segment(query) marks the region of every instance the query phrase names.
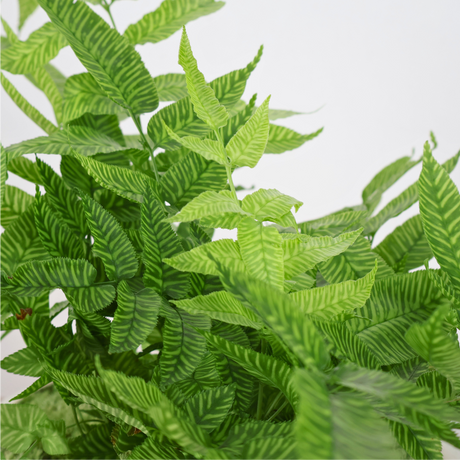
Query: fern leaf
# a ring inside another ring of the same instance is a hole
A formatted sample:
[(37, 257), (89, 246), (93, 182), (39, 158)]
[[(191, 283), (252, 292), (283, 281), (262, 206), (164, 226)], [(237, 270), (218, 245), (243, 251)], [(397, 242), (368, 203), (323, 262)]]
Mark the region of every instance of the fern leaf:
[(269, 124), (269, 132), (268, 141), (265, 149), (265, 153), (278, 154), (298, 148), (306, 142), (311, 140), (318, 136), (323, 130), (322, 128), (313, 133), (303, 135), (283, 126), (273, 124)]

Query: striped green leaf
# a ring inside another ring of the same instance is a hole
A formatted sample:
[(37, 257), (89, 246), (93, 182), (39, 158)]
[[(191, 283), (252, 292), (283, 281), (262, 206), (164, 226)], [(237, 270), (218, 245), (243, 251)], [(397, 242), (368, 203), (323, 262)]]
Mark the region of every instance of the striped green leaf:
[(34, 209), (35, 223), (38, 234), (43, 245), (52, 257), (66, 257), (72, 259), (81, 259), (85, 258), (84, 246), (81, 240), (71, 231), (67, 225), (51, 207), (46, 200), (47, 195), (43, 196), (37, 195)]
[(1, 80), (0, 81), (2, 86), (8, 95), (19, 108), (36, 124), (45, 132), (50, 135), (59, 129), (45, 117), (22, 96), (8, 79), (1, 72), (0, 76)]
[(196, 60), (193, 55), (189, 40), (184, 26), (181, 41), (179, 55), (179, 63), (182, 67), (186, 75), (187, 89), (196, 113), (200, 119), (206, 123), (214, 130), (226, 125), (228, 118), (228, 114), (224, 106), (220, 105), (219, 101), (216, 97), (213, 89), (207, 85), (203, 75), (198, 69)]
[(303, 237), (292, 234), (284, 234), (284, 239), (282, 243), (284, 262), (284, 275), (286, 279), (291, 279), (297, 275), (315, 267), (319, 263), (325, 261), (342, 253), (355, 243), (363, 229), (360, 229), (356, 231), (342, 234), (334, 238), (329, 236), (317, 237)]
[(186, 83), (185, 74), (169, 73), (170, 74), (161, 75), (154, 78), (155, 83), (160, 101), (177, 101), (183, 98), (188, 96), (187, 88)]
[(291, 437), (269, 437), (250, 440), (244, 447), (241, 452), (242, 458), (261, 459), (269, 459), (292, 458), (297, 447), (295, 440)]
[(208, 332), (201, 332), (209, 344), (216, 348), (229, 358), (245, 369), (250, 374), (271, 387), (278, 388), (287, 398), (293, 407), (295, 407), (297, 398), (292, 382), (291, 368), (287, 364), (272, 357), (252, 350), (236, 344), (230, 341)]
[(66, 185), (72, 189), (77, 189), (89, 195), (93, 195), (93, 190), (96, 186), (95, 182), (82, 166), (77, 156), (62, 156), (61, 158), (60, 169), (61, 175)]
[(102, 423), (97, 425), (93, 426), (82, 436), (73, 437), (69, 439), (69, 447), (71, 452), (68, 457), (71, 459), (93, 458), (100, 459), (112, 459), (115, 455), (112, 443), (111, 442), (111, 425), (106, 423)]
[(291, 110), (275, 109), (269, 109), (269, 119), (273, 121), (278, 119), (282, 119), (294, 116), (296, 115), (309, 114), (309, 113), (290, 111)]
[(43, 368), (39, 360), (40, 354), (32, 347), (28, 347), (19, 350), (3, 359), (1, 362), (1, 368), (11, 373), (34, 377), (40, 377), (43, 373)]
[(460, 193), (444, 168), (433, 158), (428, 141), (424, 147), (423, 168), (419, 179), (420, 209), (425, 234), (432, 251), (444, 272), (448, 274), (454, 287), (460, 294)]
[(236, 133), (230, 140), (226, 147), (226, 151), (235, 166), (247, 166), (251, 168), (255, 167), (262, 156), (266, 148), (269, 135), (269, 130), (268, 107), (270, 97), (268, 97), (252, 116)]
[(224, 2), (216, 2), (213, 0), (165, 0), (161, 4), (155, 11), (147, 14), (138, 22), (129, 26), (123, 35), (133, 44), (156, 43), (167, 38), (177, 31), (185, 24), (198, 18), (212, 13), (220, 9), (224, 4)]
[(436, 371), (430, 371), (418, 377), (416, 383), (419, 386), (427, 388), (436, 398), (441, 399), (448, 401), (449, 400), (454, 399), (455, 395), (454, 389), (452, 384), (447, 378)]
[(164, 345), (160, 361), (161, 385), (166, 386), (184, 379), (191, 376), (204, 355), (205, 349), (205, 339), (194, 329), (206, 330), (210, 330), (210, 319), (203, 315), (190, 315), (189, 313), (169, 307), (161, 313), (166, 315), (166, 319), (163, 331), (163, 341)]
[(230, 239), (223, 239), (208, 243), (181, 254), (169, 259), (165, 259), (164, 262), (181, 271), (187, 271), (211, 275), (220, 275), (216, 267), (215, 260), (219, 260), (223, 264), (233, 270), (241, 272), (245, 272), (245, 265), (242, 258), (238, 244), (234, 241)]
[(154, 435), (150, 435), (152, 436), (147, 437), (144, 442), (140, 445), (134, 448), (129, 455), (129, 460), (143, 460), (147, 458), (157, 458), (161, 459), (174, 458), (182, 458), (178, 450), (174, 448), (161, 443)]
[(245, 305), (256, 311), (286, 343), (299, 358), (306, 364), (324, 368), (330, 360), (324, 341), (313, 324), (286, 294), (264, 282), (237, 272), (231, 272), (219, 264), (222, 280), (226, 289)]
[(408, 344), (404, 336), (407, 330), (416, 322), (426, 321), (432, 311), (439, 303), (442, 296), (430, 280), (426, 271), (418, 271), (413, 273), (396, 276), (376, 281), (370, 297), (364, 306), (356, 310), (358, 318), (351, 319), (346, 323), (349, 330), (363, 340), (379, 360), (383, 364), (401, 363), (415, 357), (417, 352)]
[(227, 415), (233, 403), (235, 396), (235, 385), (229, 385), (216, 388), (199, 393), (188, 400), (182, 409), (188, 416), (190, 420), (199, 426), (205, 431), (210, 432), (221, 424)]
[(80, 61), (92, 75), (98, 83), (113, 101), (136, 114), (151, 112), (158, 107), (158, 98), (153, 80), (146, 69), (139, 55), (131, 45), (85, 4), (81, 2), (74, 3), (70, 0), (38, 0), (40, 5), (46, 12), (55, 26), (65, 37)]
[(1, 55), (2, 59), (2, 69), (14, 74), (26, 74), (31, 73), (56, 57), (60, 49), (67, 45), (67, 42), (63, 35), (58, 31), (52, 23), (45, 23), (42, 27), (32, 33), (26, 41), (19, 41), (12, 46), (2, 51)]
[(284, 215), (290, 211), (294, 207), (296, 213), (303, 203), (292, 197), (285, 195), (274, 189), (261, 189), (244, 197), (242, 201), (242, 209), (247, 212), (253, 215), (256, 219), (261, 221), (266, 220), (275, 219)]
[(288, 128), (270, 123), (268, 141), (265, 149), (265, 153), (277, 154), (296, 149), (301, 146), (306, 142), (315, 138), (322, 132), (323, 128), (320, 129), (313, 133), (302, 135)]
[(244, 215), (249, 214), (242, 210), (239, 204), (229, 192), (225, 191), (218, 193), (212, 191), (208, 191), (201, 194), (185, 205), (179, 213), (167, 219), (166, 222), (188, 222), (208, 216), (218, 215), (224, 213), (236, 213)]
[(282, 239), (276, 228), (263, 226), (261, 222), (257, 222), (251, 217), (247, 217), (238, 224), (238, 241), (242, 258), (249, 274), (253, 277), (263, 281), (279, 290), (283, 290), (283, 283), (284, 281)]
[(86, 221), (82, 204), (77, 195), (72, 191), (67, 188), (62, 178), (48, 165), (37, 158), (36, 163), (46, 191), (48, 204), (53, 208), (70, 230), (80, 237), (86, 235), (88, 231), (88, 227)]
[(103, 163), (87, 157), (77, 156), (78, 159), (89, 175), (93, 177), (96, 182), (102, 186), (131, 201), (143, 203), (143, 195), (147, 182), (155, 189), (154, 181), (147, 176), (139, 172), (116, 166)]
[[(419, 199), (418, 186), (419, 188), (419, 180), (405, 190), (399, 195), (391, 201), (380, 211), (367, 222), (365, 229), (365, 234), (375, 234), (378, 229), (386, 222), (390, 219), (397, 216), (417, 202)], [(452, 172), (456, 165), (460, 157), (460, 151), (455, 156), (446, 161), (442, 166), (444, 170), (448, 173)]]
[(173, 298), (178, 298), (185, 297), (189, 289), (189, 274), (179, 271), (169, 265), (165, 264), (164, 260), (181, 253), (182, 249), (178, 238), (169, 223), (164, 222), (165, 214), (151, 187), (147, 187), (146, 192), (142, 206), (142, 218), (141, 231), (144, 244), (142, 259), (146, 268), (143, 278), (145, 285), (152, 288), (160, 295), (168, 295)]
[(81, 73), (68, 78), (65, 85), (64, 94), (63, 121), (66, 122), (77, 118), (86, 113), (99, 114), (127, 114), (126, 109), (111, 100), (95, 79), (90, 73)]
[(411, 157), (404, 157), (395, 161), (381, 170), (370, 182), (365, 188), (362, 193), (363, 203), (371, 213), (377, 206), (381, 202), (382, 194), (403, 176), (409, 170), (420, 162), (420, 159), (415, 161), (411, 161)]
[(114, 301), (116, 293), (114, 286), (110, 285), (102, 285), (98, 286), (91, 286), (83, 288), (67, 288), (63, 290), (67, 298), (73, 307), (84, 312), (94, 312), (103, 309), (109, 305)]
[(421, 324), (414, 324), (406, 333), (405, 337), (410, 346), (437, 371), (451, 381), (457, 392), (460, 388), (460, 350), (457, 343), (451, 338), (447, 336), (443, 328), (443, 322), (446, 316), (449, 311), (449, 307), (441, 307), (433, 313), (431, 317)]
[(374, 268), (376, 259), (378, 263), (378, 270), (376, 275), (376, 279), (382, 279), (389, 276), (393, 276), (394, 272), (378, 254), (372, 252), (369, 241), (360, 235), (353, 244), (344, 252), (318, 265), (319, 270), (325, 279), (330, 283), (337, 283), (348, 280), (355, 280), (362, 277)]
[(50, 383), (52, 382), (52, 381), (47, 374), (44, 374), (32, 384), (19, 394), (9, 400), (9, 402), (10, 402), (25, 398), (31, 395)]
[(124, 158), (123, 161), (117, 161), (113, 164), (123, 163), (126, 167), (129, 166), (129, 157), (125, 157), (123, 155), (129, 155), (130, 151), (126, 152), (122, 152), (122, 150), (128, 150), (125, 146), (125, 140), (119, 125), (119, 120), (117, 115), (94, 115), (90, 113), (87, 113), (82, 116), (69, 122), (68, 127), (69, 131), (78, 133), (88, 131), (82, 128), (89, 128), (89, 132), (92, 134), (95, 132), (103, 136), (105, 136), (116, 142), (115, 149), (97, 152), (99, 155), (96, 154), (95, 158), (101, 161), (111, 163), (112, 159), (112, 155), (103, 155), (103, 153), (113, 152), (113, 154), (117, 160)]
[(52, 105), (56, 120), (58, 124), (62, 121), (62, 109), (63, 99), (59, 88), (54, 78), (53, 77), (55, 69), (50, 65), (37, 68), (30, 77), (37, 88), (44, 92), (44, 93)]
[(438, 460), (442, 460), (441, 445), (440, 441), (432, 438), (432, 436), (422, 430), (391, 420), (388, 420), (393, 434), (399, 444), (407, 453), (410, 457), (415, 459)]
[(431, 259), (433, 255), (425, 235), (420, 214), (408, 219), (403, 225), (398, 227), (377, 246), (373, 250), (379, 255), (392, 267), (402, 262), (405, 257), (405, 270), (409, 271), (422, 265), (426, 259)]
[(125, 279), (118, 284), (117, 293), (118, 293), (117, 300), (118, 305), (113, 322), (111, 324), (111, 335), (109, 352), (114, 353), (120, 353), (129, 350), (134, 350), (141, 344), (156, 325), (159, 308), (161, 303), (161, 299), (153, 289), (147, 287), (138, 291), (130, 286)]
[(263, 325), (262, 319), (245, 307), (230, 294), (225, 291), (217, 291), (205, 296), (198, 296), (191, 299), (186, 299), (172, 302), (178, 307), (192, 314), (204, 314), (213, 319), (232, 324), (251, 327), (255, 329), (261, 329)]
[(312, 236), (336, 236), (350, 228), (356, 225), (359, 225), (367, 215), (367, 211), (360, 210), (356, 211), (350, 211), (334, 213), (319, 219), (305, 222), (299, 224), (302, 233)]
[(289, 295), (290, 299), (305, 313), (322, 320), (329, 320), (334, 316), (348, 310), (362, 307), (370, 296), (374, 284), (377, 266), (364, 277), (355, 281), (347, 281), (337, 284), (328, 285), (323, 287), (306, 290), (297, 291)]
[(296, 423), (297, 452), (300, 457), (307, 458), (327, 459), (334, 458), (361, 458), (376, 459), (399, 458), (398, 453), (394, 448), (394, 443), (389, 428), (378, 414), (361, 396), (350, 393), (337, 393), (331, 396), (322, 377), (303, 369), (296, 371), (296, 387), (299, 394), (299, 402), (298, 417)]
[(13, 173), (24, 179), (33, 183), (42, 185), (41, 177), (35, 162), (26, 158), (21, 156), (8, 161), (8, 171)]
[(178, 136), (165, 124), (165, 128), (170, 138), (174, 140), (184, 147), (189, 149), (203, 156), (205, 159), (214, 161), (220, 164), (225, 165), (227, 161), (223, 145), (218, 141), (210, 139), (204, 139), (202, 140), (196, 137), (188, 136), (182, 138)]
[(25, 154), (32, 153), (40, 153), (62, 155), (72, 155), (73, 151), (83, 156), (91, 156), (100, 153), (106, 153), (124, 149), (118, 143), (109, 137), (90, 128), (73, 126), (67, 130), (57, 132), (46, 137), (40, 137), (9, 146), (6, 150), (12, 159)]
[(162, 176), (161, 185), (165, 199), (169, 203), (180, 209), (199, 195), (207, 191), (212, 191), (217, 192), (222, 190), (227, 183), (226, 168), (213, 161), (209, 161), (200, 155), (190, 151), (184, 158), (175, 164)]
[(430, 279), (434, 284), (442, 293), (445, 297), (451, 301), (456, 307), (460, 306), (460, 296), (458, 292), (454, 287), (449, 276), (441, 270), (434, 270), (429, 268), (427, 261), (425, 261), (425, 267), (427, 272)]
[(1, 234), (0, 241), (2, 253), (1, 262), (1, 270), (9, 275), (13, 274), (19, 265), (32, 260), (49, 259), (50, 257), (42, 244), (35, 226), (33, 206), (30, 206), (28, 210), (19, 217)]
[(16, 187), (10, 185), (6, 185), (4, 191), (1, 202), (1, 225), (5, 228), (15, 221), (18, 217), (24, 213), (33, 202), (33, 197), (22, 190)]
[(94, 244), (92, 249), (94, 254), (102, 259), (107, 276), (111, 280), (117, 280), (134, 277), (138, 269), (138, 263), (134, 249), (127, 236), (114, 217), (99, 204), (84, 194), (82, 200), (88, 223), (94, 240)]
[(36, 0), (19, 0), (19, 28), (20, 30), (23, 26), (28, 17), (35, 11), (38, 6), (38, 4)]

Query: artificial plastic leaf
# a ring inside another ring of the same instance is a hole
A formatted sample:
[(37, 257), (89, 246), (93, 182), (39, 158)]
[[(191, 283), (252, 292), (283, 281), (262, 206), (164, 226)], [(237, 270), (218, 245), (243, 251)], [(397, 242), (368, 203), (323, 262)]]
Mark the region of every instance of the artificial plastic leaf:
[(170, 74), (161, 75), (154, 77), (154, 81), (156, 86), (160, 102), (161, 101), (177, 101), (183, 98), (188, 96), (187, 88), (186, 83), (185, 74), (169, 73)]
[(358, 224), (368, 215), (368, 211), (359, 210), (353, 211), (337, 212), (315, 220), (304, 222), (299, 224), (302, 233), (312, 236), (336, 236), (350, 228)]
[(22, 190), (7, 184), (4, 189), (4, 193), (2, 194), (1, 207), (1, 225), (5, 228), (15, 221), (18, 217), (26, 211), (33, 201), (33, 197)]
[(56, 82), (52, 75), (55, 69), (49, 64), (44, 67), (37, 68), (29, 78), (35, 86), (43, 92), (50, 102), (53, 108), (56, 120), (58, 124), (62, 121), (62, 108), (63, 100), (62, 95)]
[(23, 26), (28, 17), (33, 14), (36, 9), (39, 6), (37, 1), (35, 0), (19, 0), (19, 28), (20, 30)]
[(81, 288), (68, 288), (64, 289), (64, 292), (68, 300), (69, 300), (73, 307), (84, 312), (92, 312), (104, 309), (105, 308), (112, 303), (115, 298), (116, 291), (113, 285), (97, 285)]
[(36, 163), (24, 157), (21, 156), (13, 159), (9, 159), (7, 167), (8, 171), (13, 173), (26, 180), (36, 184), (41, 184), (41, 177), (37, 167)]
[(277, 154), (296, 149), (301, 146), (306, 142), (315, 138), (324, 130), (321, 128), (315, 132), (303, 135), (283, 126), (276, 125), (269, 123), (269, 132), (268, 141), (265, 149), (265, 153)]
[(39, 360), (40, 354), (32, 347), (28, 347), (19, 350), (4, 358), (1, 362), (1, 368), (11, 373), (34, 377), (40, 377), (43, 373), (43, 369)]

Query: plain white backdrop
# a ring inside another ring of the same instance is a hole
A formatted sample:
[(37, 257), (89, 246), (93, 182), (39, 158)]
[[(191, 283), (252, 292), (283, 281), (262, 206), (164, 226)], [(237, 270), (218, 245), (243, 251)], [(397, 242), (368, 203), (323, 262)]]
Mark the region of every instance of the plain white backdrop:
[[(243, 168), (234, 174), (235, 185), (275, 188), (304, 202), (297, 215), (299, 221), (316, 218), (346, 206), (360, 204), (362, 189), (379, 170), (399, 157), (413, 154), (419, 156), (431, 129), (440, 143), (434, 157), (443, 162), (460, 150), (460, 69), (459, 54), (460, 32), (460, 2), (456, 0), (373, 0), (230, 0), (218, 12), (190, 23), (187, 28), (192, 47), (200, 68), (208, 81), (232, 70), (243, 67), (253, 58), (261, 44), (265, 45), (264, 56), (248, 82), (245, 101), (256, 91), (260, 102), (271, 94), (271, 108), (308, 112), (326, 104), (319, 112), (276, 121), (302, 133), (311, 133), (324, 125), (324, 131), (319, 137), (296, 150), (282, 155), (265, 155), (255, 169)], [(46, 134), (19, 110), (2, 89), (2, 142), (4, 146)], [(165, 41), (136, 47), (153, 76), (182, 70), (177, 62), (180, 36), (179, 31)], [(121, 32), (160, 4), (159, 0), (118, 1), (112, 9), (117, 27)], [(7, 75), (19, 91), (54, 122), (50, 103), (23, 76)], [(67, 76), (86, 71), (67, 46), (52, 63)], [(26, 387), (31, 380), (2, 375), (2, 402)], [(416, 167), (384, 195), (383, 205), (417, 179), (422, 167)], [(16, 31), (18, 22), (17, 0), (2, 0), (2, 16)], [(20, 34), (22, 40), (49, 19), (39, 9), (27, 21)], [(377, 242), (418, 210), (415, 206), (381, 228), (377, 235)], [(11, 334), (2, 344), (2, 356), (21, 346), (17, 334)], [(7, 182), (34, 193), (34, 186), (11, 174)], [(127, 120), (122, 123), (122, 130), (129, 135), (136, 132), (133, 124)], [(42, 159), (57, 168), (59, 158), (43, 155)], [(451, 176), (460, 185), (460, 167)], [(150, 115), (143, 115), (142, 120), (145, 129)], [(221, 231), (218, 236), (234, 236)], [(103, 8), (95, 7), (106, 18)]]

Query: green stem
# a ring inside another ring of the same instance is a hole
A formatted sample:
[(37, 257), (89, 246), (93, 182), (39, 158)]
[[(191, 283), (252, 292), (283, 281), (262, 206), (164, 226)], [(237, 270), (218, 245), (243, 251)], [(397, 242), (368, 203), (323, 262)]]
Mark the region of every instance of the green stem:
[(77, 425), (80, 432), (83, 437), (84, 435), (82, 428), (80, 424), (76, 410), (76, 407), (72, 405), (72, 409), (75, 421), (76, 421), (76, 425)]
[[(264, 385), (261, 381), (259, 384), (258, 402), (257, 405), (257, 409), (256, 418), (257, 420), (261, 420), (262, 416), (263, 406), (263, 395)], [(266, 341), (263, 339), (261, 339), (261, 353), (265, 353), (266, 345)]]
[(110, 8), (111, 5), (108, 5), (106, 1), (107, 0), (102, 0), (102, 5), (104, 9), (105, 9), (109, 16), (112, 23), (113, 28), (116, 29), (116, 25), (115, 24), (114, 19), (111, 13)]
[(26, 459), (29, 457), (27, 456), (26, 458), (26, 456), (33, 448), (37, 443), (37, 440), (36, 440), (25, 450), (27, 451), (23, 452), (20, 458), (21, 459)]
[(158, 183), (160, 182), (160, 177), (156, 166), (154, 154), (154, 148), (152, 149), (143, 132), (142, 128), (139, 120), (130, 109), (129, 113), (135, 124), (139, 132), (143, 146), (146, 151), (148, 151), (152, 161), (152, 168), (155, 175), (155, 177)]
[(268, 410), (266, 411), (265, 418), (267, 418), (272, 410), (276, 407), (277, 404), (283, 396), (283, 394), (284, 393), (280, 392), (273, 401)]
[(286, 400), (274, 414), (267, 420), (268, 422), (276, 418), (286, 406), (288, 404), (288, 400)]

